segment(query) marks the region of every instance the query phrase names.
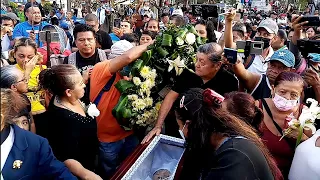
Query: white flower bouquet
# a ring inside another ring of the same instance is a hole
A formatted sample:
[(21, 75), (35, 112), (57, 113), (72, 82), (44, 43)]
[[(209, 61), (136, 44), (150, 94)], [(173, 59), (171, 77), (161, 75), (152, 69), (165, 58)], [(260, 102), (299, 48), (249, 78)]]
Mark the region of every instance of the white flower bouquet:
[(159, 91), (168, 85), (172, 85), (175, 81), (175, 77), (179, 76), (186, 69), (193, 72), (190, 67), (194, 65), (196, 59), (196, 55), (195, 51), (199, 45), (204, 44), (206, 40), (199, 37), (195, 29), (191, 24), (184, 27), (179, 28), (173, 25), (169, 25), (168, 29), (162, 32), (162, 34), (157, 36), (155, 43), (148, 48), (137, 61), (130, 65), (130, 81), (120, 80), (115, 86), (121, 92), (121, 97), (118, 103), (112, 111), (114, 116), (122, 127), (127, 130), (131, 130), (134, 126), (147, 127), (153, 126), (158, 114), (160, 107), (161, 99)]
[(280, 139), (281, 140), (286, 136), (292, 132), (293, 130), (298, 129), (299, 131), (298, 137), (296, 143), (296, 147), (300, 144), (304, 130), (311, 130), (311, 131), (313, 135), (316, 131), (316, 129), (314, 125), (315, 121), (315, 120), (320, 118), (320, 108), (317, 101), (313, 99), (309, 98), (308, 100), (307, 98), (307, 103), (310, 104), (310, 107), (305, 107), (302, 109), (302, 113), (300, 115), (298, 119), (297, 119), (292, 115), (289, 116), (290, 121), (288, 123), (288, 128), (284, 130), (283, 135)]

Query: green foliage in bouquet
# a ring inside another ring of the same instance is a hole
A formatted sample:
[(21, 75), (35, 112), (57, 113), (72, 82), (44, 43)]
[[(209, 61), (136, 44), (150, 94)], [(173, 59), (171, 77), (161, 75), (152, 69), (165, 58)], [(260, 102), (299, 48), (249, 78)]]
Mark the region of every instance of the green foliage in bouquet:
[(115, 85), (121, 94), (121, 97), (118, 103), (112, 112), (114, 116), (122, 127), (127, 130), (130, 130), (136, 126), (144, 127), (153, 126), (156, 119), (157, 118), (161, 103), (161, 99), (158, 94), (161, 88), (174, 83), (174, 79), (182, 73), (186, 69), (193, 72), (192, 70), (196, 59), (196, 50), (198, 46), (204, 44), (207, 40), (198, 36), (195, 28), (191, 25), (179, 28), (173, 25), (169, 25), (168, 29), (162, 32), (162, 34), (157, 36), (153, 45), (149, 46), (148, 50), (142, 54), (140, 58), (131, 65), (130, 75), (131, 81), (121, 80)]

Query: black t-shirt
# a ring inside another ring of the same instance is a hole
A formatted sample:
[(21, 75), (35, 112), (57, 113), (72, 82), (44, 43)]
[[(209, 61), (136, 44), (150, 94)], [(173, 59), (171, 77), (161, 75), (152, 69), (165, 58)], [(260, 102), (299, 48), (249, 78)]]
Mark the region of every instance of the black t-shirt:
[[(104, 31), (103, 31), (99, 29), (96, 33), (96, 35), (95, 33), (96, 39), (98, 44), (97, 45), (100, 49), (104, 50), (107, 49), (111, 49), (112, 44), (113, 46), (112, 40), (109, 34)], [(76, 47), (76, 44), (74, 43), (73, 42), (72, 47)], [(99, 47), (100, 46), (102, 47)]]
[(238, 90), (238, 81), (233, 75), (222, 68), (221, 68), (215, 76), (215, 77), (204, 84), (201, 78), (195, 74), (187, 70), (184, 70), (182, 74), (178, 77), (176, 82), (173, 87), (172, 90), (178, 93), (182, 93), (187, 90), (191, 88), (200, 88), (204, 89), (209, 88), (213, 90), (222, 95), (229, 92), (236, 91)]
[[(96, 64), (102, 61), (100, 60), (97, 48), (94, 55), (88, 58), (83, 58), (79, 52), (78, 50), (76, 53), (76, 66), (81, 74), (88, 69), (93, 68), (95, 64)], [(85, 93), (83, 98), (81, 99), (84, 103), (88, 105), (90, 102), (89, 96), (90, 94), (90, 83), (89, 81), (85, 89)], [(64, 64), (68, 64), (68, 57), (66, 57), (64, 61)], [(90, 82), (90, 79), (89, 80)]]
[(229, 180), (243, 180), (245, 179), (250, 180), (254, 180), (258, 179), (263, 180), (273, 180), (274, 178), (266, 159), (261, 151), (254, 143), (249, 140), (241, 138), (231, 138), (219, 147), (212, 157), (207, 159), (210, 159), (209, 167), (207, 172), (203, 173), (207, 175), (201, 177), (201, 179), (211, 180), (212, 179), (220, 180), (224, 179)]
[[(78, 50), (76, 53), (76, 66), (82, 75), (83, 70), (84, 71), (85, 71), (90, 68), (93, 68), (94, 65), (101, 61), (98, 54), (98, 50), (96, 48), (94, 55), (88, 58), (86, 58), (82, 57), (80, 53), (79, 52)], [(68, 57), (66, 57), (64, 61), (64, 64), (68, 64)]]

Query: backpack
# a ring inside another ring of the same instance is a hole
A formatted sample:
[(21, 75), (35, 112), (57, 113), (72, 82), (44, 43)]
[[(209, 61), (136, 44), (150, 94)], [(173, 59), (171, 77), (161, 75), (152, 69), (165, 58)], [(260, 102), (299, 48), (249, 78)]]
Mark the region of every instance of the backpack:
[[(76, 52), (75, 52), (71, 54), (70, 54), (68, 58), (68, 64), (72, 64), (72, 65), (76, 66)], [(106, 53), (102, 50), (100, 49), (97, 49), (98, 51), (98, 53), (100, 61), (108, 60), (107, 59)]]

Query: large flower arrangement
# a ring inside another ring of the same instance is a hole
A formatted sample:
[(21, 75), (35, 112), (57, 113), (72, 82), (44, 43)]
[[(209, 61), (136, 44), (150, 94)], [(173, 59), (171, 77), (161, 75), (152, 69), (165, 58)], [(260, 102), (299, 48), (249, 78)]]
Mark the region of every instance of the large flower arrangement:
[(313, 99), (309, 98), (308, 100), (307, 98), (307, 103), (310, 104), (310, 107), (304, 107), (298, 119), (297, 119), (292, 115), (289, 117), (288, 128), (284, 130), (283, 136), (279, 139), (281, 140), (284, 137), (291, 133), (292, 133), (293, 130), (298, 129), (299, 131), (298, 137), (296, 143), (296, 147), (300, 144), (302, 137), (303, 134), (303, 130), (311, 130), (311, 131), (313, 135), (316, 131), (316, 129), (314, 125), (315, 121), (315, 119), (319, 119), (320, 117), (320, 108), (317, 101)]
[(166, 86), (174, 83), (175, 77), (180, 75), (185, 69), (191, 71), (196, 59), (195, 51), (199, 45), (204, 44), (206, 40), (198, 36), (196, 31), (192, 25), (188, 25), (184, 27), (179, 28), (173, 25), (169, 25), (168, 29), (162, 32), (162, 34), (157, 36), (155, 41), (141, 57), (130, 66), (130, 80), (120, 80), (115, 86), (120, 91), (121, 95), (119, 102), (113, 110), (113, 115), (124, 129), (129, 130), (136, 126), (141, 127), (153, 126), (158, 114), (161, 104), (162, 99), (158, 93)]

